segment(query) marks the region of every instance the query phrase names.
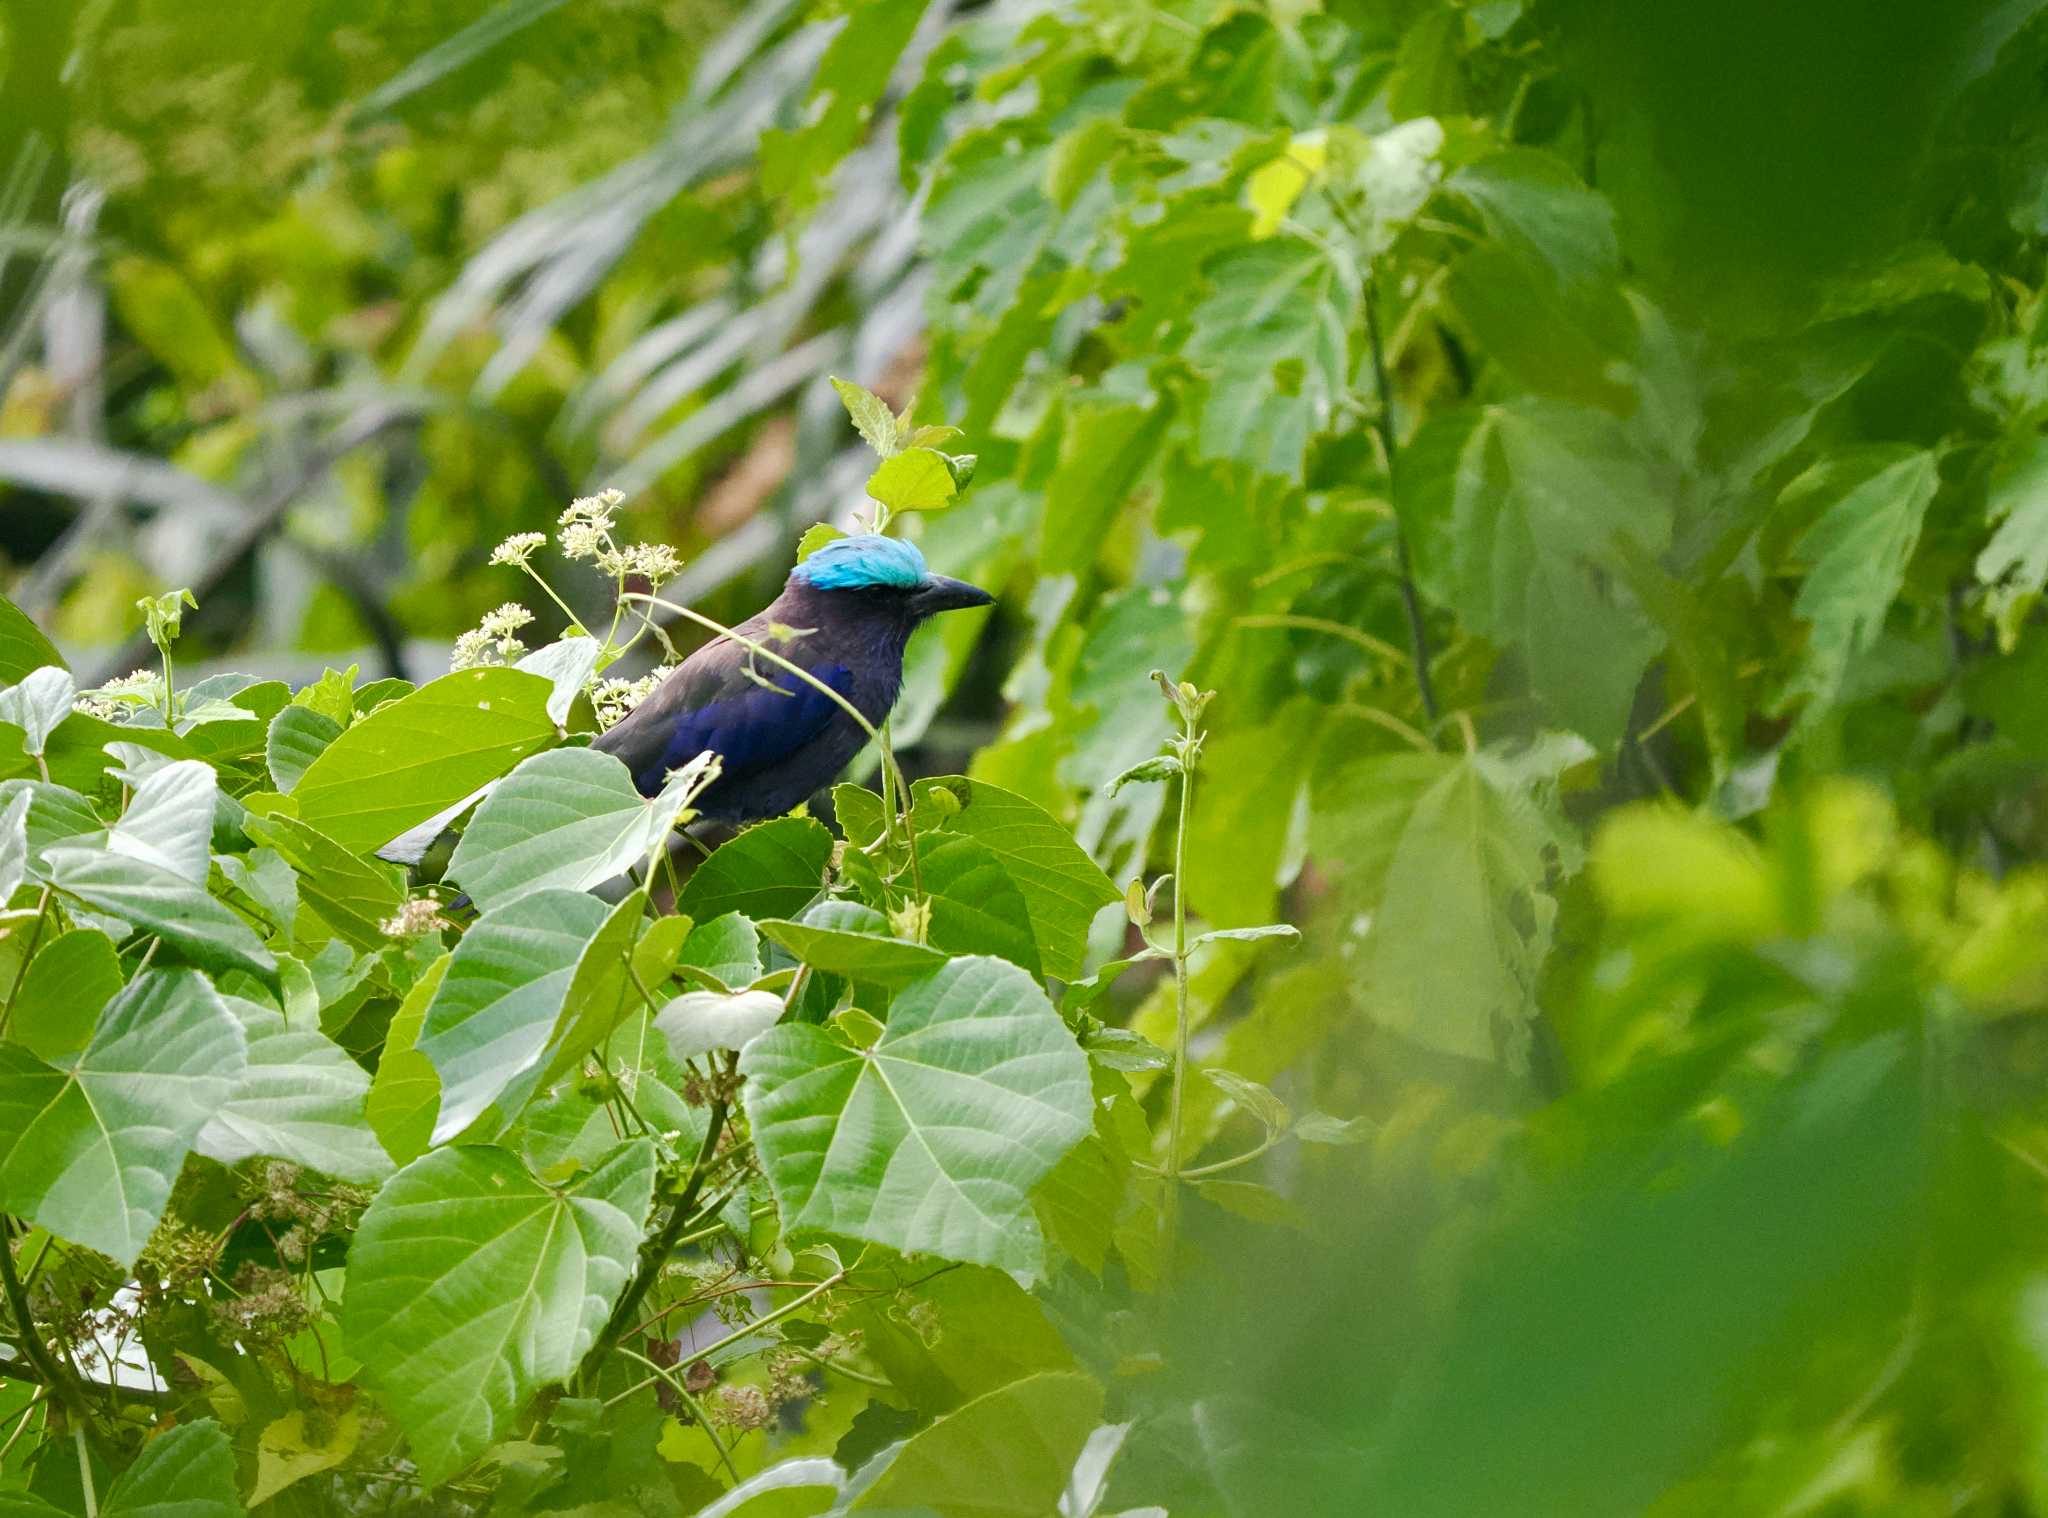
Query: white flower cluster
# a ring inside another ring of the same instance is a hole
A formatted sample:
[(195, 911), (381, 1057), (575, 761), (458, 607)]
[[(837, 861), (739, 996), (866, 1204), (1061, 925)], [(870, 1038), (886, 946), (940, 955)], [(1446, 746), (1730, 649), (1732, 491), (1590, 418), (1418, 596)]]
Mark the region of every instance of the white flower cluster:
[(512, 535), (499, 544), (490, 556), (489, 563), (494, 566), (503, 565), (524, 566), (534, 552), (546, 544), (547, 536), (543, 532), (526, 532)]
[(506, 603), (484, 617), (479, 627), (458, 637), (451, 655), (451, 672), (477, 667), (512, 663), (528, 651), (516, 632), (534, 620), (533, 612), (518, 603)]
[(119, 679), (108, 682), (96, 690), (81, 693), (74, 700), (72, 709), (105, 720), (114, 720), (121, 715), (124, 707), (162, 705), (163, 679), (161, 672), (140, 668)]
[(453, 925), (439, 912), (439, 903), (430, 897), (414, 897), (404, 902), (398, 913), (380, 923), (380, 931), (391, 937), (412, 937), (438, 931)]
[(600, 571), (617, 579), (630, 575), (642, 576), (657, 586), (680, 573), (681, 561), (673, 548), (664, 544), (630, 544), (622, 548), (606, 548), (597, 554), (595, 563)]
[(558, 524), (562, 529), (558, 536), (561, 551), (570, 560), (595, 559), (610, 547), (609, 536), (617, 512), (625, 498), (623, 492), (616, 489), (607, 489), (593, 496), (578, 498), (561, 514)]
[(609, 678), (598, 681), (589, 688), (589, 694), (600, 729), (608, 730), (626, 717), (673, 673), (677, 666), (665, 665), (636, 680)]

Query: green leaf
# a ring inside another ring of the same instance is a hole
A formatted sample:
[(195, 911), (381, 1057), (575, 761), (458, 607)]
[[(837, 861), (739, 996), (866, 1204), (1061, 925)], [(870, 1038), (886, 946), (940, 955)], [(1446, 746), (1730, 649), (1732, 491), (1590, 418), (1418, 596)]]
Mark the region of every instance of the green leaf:
[(1005, 861), (979, 839), (958, 834), (934, 834), (921, 842), (921, 877), (931, 905), (930, 943), (950, 954), (991, 954), (1008, 960), (1036, 976), (1044, 972), (1024, 892), (1012, 878)]
[(292, 704), (281, 709), (272, 720), (267, 733), (265, 754), (267, 770), (279, 793), (289, 794), (307, 770), (343, 732), (342, 724), (327, 714), (308, 705)]
[(559, 736), (546, 710), (552, 686), (539, 675), (502, 668), (480, 668), (449, 674), (368, 715), (346, 730), (305, 770), (294, 790), (299, 818), (355, 853), (369, 852), (468, 796)]
[(1033, 1187), (1090, 1128), (1092, 1111), (1086, 1058), (1038, 985), (1023, 971), (998, 959), (959, 959), (907, 986), (893, 1001), (883, 1036), (871, 1049), (853, 1051), (813, 1024), (782, 1024), (752, 1041), (741, 1057), (747, 1115), (787, 1230), (843, 1234), (913, 1251), (1033, 1273), (1042, 1265), (1043, 1241), (1027, 1198)]
[(581, 695), (597, 671), (605, 646), (597, 639), (586, 636), (570, 636), (531, 652), (518, 659), (513, 667), (549, 679), (551, 687), (546, 709), (549, 717), (559, 727), (566, 727), (576, 698)]
[(348, 1345), (405, 1432), (424, 1481), (437, 1484), (490, 1447), (537, 1389), (566, 1380), (597, 1337), (632, 1269), (652, 1197), (655, 1158), (652, 1144), (640, 1139), (619, 1147), (598, 1169), (566, 1188), (545, 1187), (510, 1153), (490, 1145), (432, 1150), (389, 1179), (364, 1216), (350, 1249), (341, 1323)]
[(1291, 1122), (1291, 1114), (1283, 1101), (1262, 1084), (1227, 1069), (1206, 1067), (1201, 1073), (1233, 1103), (1256, 1119), (1271, 1133), (1285, 1130)]
[[(947, 956), (939, 950), (886, 935), (885, 931), (866, 932), (782, 919), (766, 919), (758, 924), (760, 932), (781, 945), (803, 963), (821, 971), (879, 985), (898, 986), (943, 964)], [(875, 913), (874, 922), (880, 928), (883, 920)]]
[(2017, 642), (2019, 626), (2048, 583), (2048, 437), (2033, 431), (2001, 458), (1988, 486), (1987, 517), (1999, 526), (1976, 560), (1975, 569), (1979, 581), (1990, 590), (1989, 603), (2003, 649), (2009, 652)]
[[(663, 919), (664, 925), (647, 923), (649, 899), (645, 891), (633, 891), (614, 906), (580, 954), (559, 1015), (549, 1035), (543, 1082), (553, 1081), (576, 1066), (587, 1053), (605, 1043), (631, 1008), (643, 1004), (631, 977), (643, 959), (638, 947), (644, 936), (655, 940), (651, 950), (658, 963), (668, 955), (659, 940), (677, 941), (676, 926), (687, 932), (687, 919)], [(643, 975), (650, 991), (667, 976), (659, 973), (650, 981)]]
[(17, 992), (8, 1027), (11, 1037), (45, 1061), (62, 1063), (87, 1045), (99, 1014), (124, 985), (124, 976), (113, 940), (95, 929), (70, 929), (45, 944), (29, 963)]
[(1550, 946), (1557, 905), (1547, 888), (1552, 856), (1569, 867), (1577, 863), (1577, 843), (1542, 802), (1524, 793), (1484, 754), (1445, 763), (1443, 774), (1421, 794), (1398, 828), (1380, 906), (1371, 921), (1360, 978), (1368, 1009), (1379, 1022), (1424, 1046), (1466, 1058), (1520, 1064), (1534, 1012), (1537, 977)]
[(26, 822), (30, 874), (40, 878), (48, 878), (42, 855), (49, 847), (76, 838), (98, 836), (106, 826), (86, 798), (63, 786), (39, 781), (13, 780), (0, 783), (0, 806), (9, 805), (17, 794), (27, 794), (30, 799)]
[(701, 766), (685, 766), (652, 801), (641, 797), (626, 766), (610, 754), (584, 748), (548, 751), (525, 760), (484, 799), (457, 846), (447, 871), (486, 912), (532, 892), (552, 889), (586, 891), (647, 860), (687, 812), (687, 803), (710, 779)]
[(1810, 698), (1802, 724), (1834, 701), (1853, 656), (1873, 643), (1902, 584), (1928, 507), (1940, 482), (1934, 453), (1895, 445), (1875, 445), (1837, 456), (1813, 467), (1787, 487), (1781, 504), (1787, 509), (1811, 509), (1816, 499), (1824, 504), (1822, 515), (1799, 541), (1794, 553), (1811, 566), (1793, 608), (1812, 628), (1805, 654), (1786, 699)]
[[(1419, 575), (1431, 592), (1470, 620), (1474, 630), (1522, 649), (1537, 693), (1565, 724), (1602, 747), (1619, 739), (1630, 695), (1661, 637), (1623, 588), (1631, 552), (1654, 555), (1664, 549), (1670, 537), (1671, 494), (1654, 479), (1622, 424), (1601, 412), (1535, 399), (1486, 408), (1465, 438), (1448, 491), (1410, 477), (1404, 481), (1404, 516), (1414, 534)], [(1449, 450), (1424, 447), (1420, 456), (1442, 460)], [(1453, 431), (1469, 422), (1450, 417), (1439, 425)], [(1448, 507), (1448, 515), (1429, 515), (1431, 504)]]
[(345, 670), (325, 669), (320, 679), (302, 688), (293, 696), (291, 705), (308, 709), (333, 721), (338, 728), (346, 728), (352, 721), (357, 711), (356, 679), (360, 666), (352, 664)]
[(1211, 930), (1200, 933), (1188, 944), (1191, 950), (1207, 943), (1221, 941), (1256, 941), (1277, 940), (1297, 943), (1302, 936), (1299, 929), (1289, 924), (1267, 924), (1263, 925)]
[(364, 1119), (371, 1076), (340, 1047), (314, 1028), (292, 1029), (281, 1014), (252, 1002), (232, 997), (223, 999), (243, 1027), (247, 1059), (228, 1097), (210, 1114), (194, 1145), (200, 1153), (229, 1166), (257, 1156), (281, 1158), (348, 1182), (375, 1182), (391, 1172), (392, 1164)]
[(11, 684), (19, 682), (35, 670), (46, 667), (68, 668), (56, 648), (27, 615), (4, 597), (0, 597), (0, 683)]
[(880, 840), (886, 829), (887, 820), (881, 797), (874, 792), (850, 783), (843, 783), (833, 787), (831, 792), (834, 816), (847, 841), (860, 848), (868, 848)]
[(1092, 1377), (1074, 1373), (1047, 1372), (1034, 1375), (974, 1399), (911, 1438), (872, 1485), (849, 1505), (849, 1511), (909, 1512), (926, 1509), (957, 1518), (1042, 1518), (1056, 1508), (1081, 1451), (1102, 1415), (1103, 1391)]
[(383, 1149), (397, 1165), (409, 1164), (429, 1147), (440, 1103), (441, 1082), (431, 1061), (415, 1047), (427, 1008), (435, 997), (453, 959), (451, 952), (438, 957), (408, 992), (391, 1022), (365, 1104), (365, 1117)]
[[(674, 1143), (683, 1154), (693, 1154), (703, 1142), (709, 1115), (702, 1107), (691, 1107), (682, 1094), (689, 1084), (689, 1073), (670, 1057), (665, 1040), (654, 1031), (652, 1015), (639, 1010), (628, 1015), (605, 1043), (605, 1063), (614, 1078), (630, 1093), (635, 1108), (657, 1132), (676, 1135)], [(536, 1098), (522, 1113), (517, 1125), (520, 1151), (537, 1174), (552, 1174), (551, 1168), (569, 1161), (582, 1170), (594, 1169), (619, 1141), (613, 1107), (580, 1080), (565, 1080)]]
[(125, 812), (109, 833), (108, 846), (113, 851), (179, 877), (202, 889), (207, 883), (218, 788), (214, 769), (199, 760), (182, 760), (160, 765), (140, 780)]
[(406, 898), (402, 873), (381, 861), (361, 858), (306, 823), (280, 812), (265, 816), (247, 815), (242, 826), (249, 838), (273, 849), (297, 872), (300, 896), (338, 936), (358, 949), (372, 952), (382, 949), (390, 940), (382, 926), (399, 912)]
[(215, 970), (242, 969), (274, 984), (278, 961), (238, 915), (189, 881), (167, 870), (102, 849), (65, 846), (48, 848), (43, 855), (53, 885), (91, 908), (157, 935), (199, 965)]
[(1235, 459), (1265, 474), (1293, 478), (1301, 475), (1309, 439), (1327, 429), (1336, 397), (1344, 391), (1348, 361), (1347, 334), (1354, 300), (1323, 251), (1297, 238), (1287, 237), (1256, 244), (1226, 256), (1208, 271), (1216, 290), (1192, 314), (1193, 333), (1182, 352), (1207, 381), (1196, 435), (1200, 457)]
[(359, 1440), (362, 1420), (360, 1411), (353, 1408), (325, 1420), (325, 1436), (316, 1441), (308, 1427), (308, 1413), (302, 1409), (290, 1412), (266, 1425), (257, 1443), (257, 1476), (249, 1501), (258, 1506), (301, 1480), (339, 1466), (353, 1454)]
[(58, 666), (47, 666), (31, 672), (10, 688), (0, 691), (0, 722), (12, 723), (24, 730), (24, 749), (30, 756), (44, 753), (50, 735), (58, 725), (71, 715), (75, 687), (68, 671)]
[(1296, 1120), (1291, 1129), (1292, 1136), (1304, 1143), (1344, 1146), (1368, 1142), (1378, 1130), (1380, 1126), (1364, 1116), (1347, 1119), (1340, 1119), (1322, 1112), (1311, 1112)]
[(245, 1511), (238, 1497), (235, 1456), (229, 1437), (219, 1423), (210, 1418), (177, 1425), (150, 1438), (132, 1465), (109, 1489), (100, 1508), (101, 1518), (245, 1518)]
[(431, 1141), (442, 1144), (463, 1131), (494, 1102), (531, 1093), (584, 951), (610, 914), (604, 903), (582, 892), (550, 890), (531, 893), (481, 916), (456, 947), (448, 970), (425, 1013), (416, 1047), (433, 1065), (441, 1084), (440, 1108)]
[(1446, 187), (1473, 205), (1491, 238), (1547, 263), (1563, 283), (1606, 277), (1619, 269), (1620, 259), (1611, 204), (1584, 184), (1565, 162), (1549, 153), (1523, 148), (1511, 148), (1487, 155), (1457, 170)]
[(750, 827), (714, 851), (686, 881), (678, 908), (702, 924), (735, 910), (753, 919), (793, 917), (819, 893), (834, 843), (827, 829), (808, 817), (786, 817)]
[(763, 188), (767, 195), (802, 208), (816, 201), (821, 182), (859, 140), (927, 6), (914, 0), (852, 0), (840, 28), (822, 57), (803, 108), (805, 124), (793, 131), (774, 129), (762, 134), (758, 149)]
[(833, 377), (831, 383), (860, 435), (879, 458), (886, 459), (897, 451), (897, 428), (894, 414), (890, 407), (872, 392), (856, 383)]
[(6, 904), (27, 878), (29, 858), (27, 824), (30, 796), (21, 793), (0, 804), (0, 908), (5, 908)]
[(7, 1148), (0, 1155), (0, 1205), (63, 1238), (98, 1250), (126, 1266), (132, 1265), (160, 1218), (183, 1161), (210, 1115), (233, 1091), (246, 1057), (243, 1030), (208, 981), (194, 971), (153, 969), (138, 976), (109, 1004), (85, 1049), (68, 1068), (49, 1065), (18, 1045), (0, 1045), (0, 1130)]
[(846, 536), (844, 531), (828, 523), (816, 523), (806, 530), (799, 540), (795, 562), (801, 563), (826, 544)]
[(757, 927), (751, 919), (732, 911), (692, 927), (677, 959), (678, 967), (694, 971), (725, 988), (745, 987), (761, 977), (763, 971)]
[(1042, 536), (1042, 567), (1046, 573), (1085, 574), (1101, 551), (1103, 537), (1154, 460), (1174, 410), (1165, 402), (1135, 405), (1126, 397), (1079, 392), (1067, 398), (1057, 463), (1045, 489), (1045, 518)]
[(959, 776), (916, 781), (912, 792), (920, 812), (936, 802), (936, 794), (944, 790), (949, 807), (937, 823), (939, 830), (973, 838), (993, 852), (1023, 896), (1044, 973), (1068, 981), (1079, 975), (1086, 952), (1088, 927), (1102, 907), (1120, 902), (1123, 896), (1067, 829), (1036, 803), (1001, 787)]
[(928, 448), (912, 448), (887, 457), (866, 482), (867, 495), (894, 511), (909, 512), (937, 510), (945, 506), (958, 491), (954, 476), (943, 454)]

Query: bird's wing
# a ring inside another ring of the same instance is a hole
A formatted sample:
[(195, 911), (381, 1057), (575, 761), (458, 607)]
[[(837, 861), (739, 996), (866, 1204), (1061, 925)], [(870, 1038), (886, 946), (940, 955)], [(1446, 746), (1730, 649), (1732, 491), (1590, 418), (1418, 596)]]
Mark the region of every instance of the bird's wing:
[[(718, 643), (701, 650), (631, 714), (595, 741), (593, 747), (616, 754), (628, 767), (643, 795), (657, 792), (668, 774), (707, 749), (721, 755), (723, 780), (739, 779), (783, 761), (818, 737), (841, 707), (831, 697), (788, 671), (762, 661), (749, 665), (747, 651), (733, 643)], [(845, 664), (823, 661), (808, 668), (812, 676), (844, 697), (850, 693), (853, 675)]]

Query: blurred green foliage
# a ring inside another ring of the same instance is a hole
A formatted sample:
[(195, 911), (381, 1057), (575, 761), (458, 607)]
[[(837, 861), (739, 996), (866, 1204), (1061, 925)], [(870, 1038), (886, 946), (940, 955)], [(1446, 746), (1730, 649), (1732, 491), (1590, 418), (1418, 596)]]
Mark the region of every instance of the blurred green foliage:
[[(2048, 645), (2039, 598), (2048, 580), (2048, 20), (2031, 0), (1905, 5), (1499, 0), (913, 4), (237, 5), (200, 23), (168, 1), (8, 13), (0, 47), (17, 119), (0, 358), (0, 535), (19, 599), (65, 647), (120, 674), (137, 596), (206, 580), (189, 636), (252, 667), (374, 645), (413, 676), (507, 591), (487, 552), (585, 488), (620, 484), (635, 537), (673, 541), (691, 562), (667, 593), (733, 619), (765, 599), (811, 522), (849, 519), (870, 466), (825, 378), (848, 373), (976, 454), (972, 492), (908, 525), (934, 564), (1004, 592), (996, 631), (944, 626), (913, 650), (898, 739), (974, 751), (968, 772), (1059, 817), (1133, 901), (1100, 914), (1063, 1008), (1093, 1057), (1096, 1127), (1034, 1194), (1053, 1265), (1030, 1289), (969, 1269), (847, 1308), (884, 1380), (735, 1445), (741, 1476), (790, 1460), (790, 1489), (740, 1513), (874, 1506), (844, 1476), (899, 1437), (919, 1451), (871, 1490), (913, 1510), (1039, 1513), (1102, 1392), (1106, 1478), (1084, 1457), (1065, 1514), (1794, 1514), (2048, 1513), (2048, 1104)], [(644, 1399), (600, 1431), (558, 1411), (547, 1442), (504, 1455), (502, 1511), (692, 1512), (727, 1481), (715, 1452)], [(1168, 1153), (1175, 986), (1130, 924), (1164, 912), (1171, 869), (1203, 929), (1295, 922), (1305, 941), (1217, 938), (1192, 952), (1186, 1013), (1199, 1067)], [(1174, 733), (1149, 669), (1216, 690), (1181, 861), (1170, 784), (1114, 784)], [(1007, 1429), (1051, 1431), (965, 1497)], [(1213, 1170), (1164, 1204), (1157, 1169)], [(1327, 1113), (1358, 1143), (1305, 1143)]]

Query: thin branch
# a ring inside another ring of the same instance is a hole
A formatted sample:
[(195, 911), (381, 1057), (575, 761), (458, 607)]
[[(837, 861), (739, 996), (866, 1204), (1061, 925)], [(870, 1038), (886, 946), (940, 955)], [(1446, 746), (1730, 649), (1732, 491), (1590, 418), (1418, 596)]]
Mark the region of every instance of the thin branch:
[[(1434, 722), (1438, 708), (1430, 671), (1430, 655), (1425, 618), (1414, 579), (1407, 534), (1397, 512), (1395, 519), (1395, 545), (1401, 595), (1409, 627), (1415, 680), (1426, 718)], [(1391, 479), (1395, 476), (1398, 456), (1393, 393), (1389, 380), (1379, 322), (1375, 275), (1369, 267), (1364, 282), (1364, 303), (1368, 338), (1378, 396), (1377, 424)]]

